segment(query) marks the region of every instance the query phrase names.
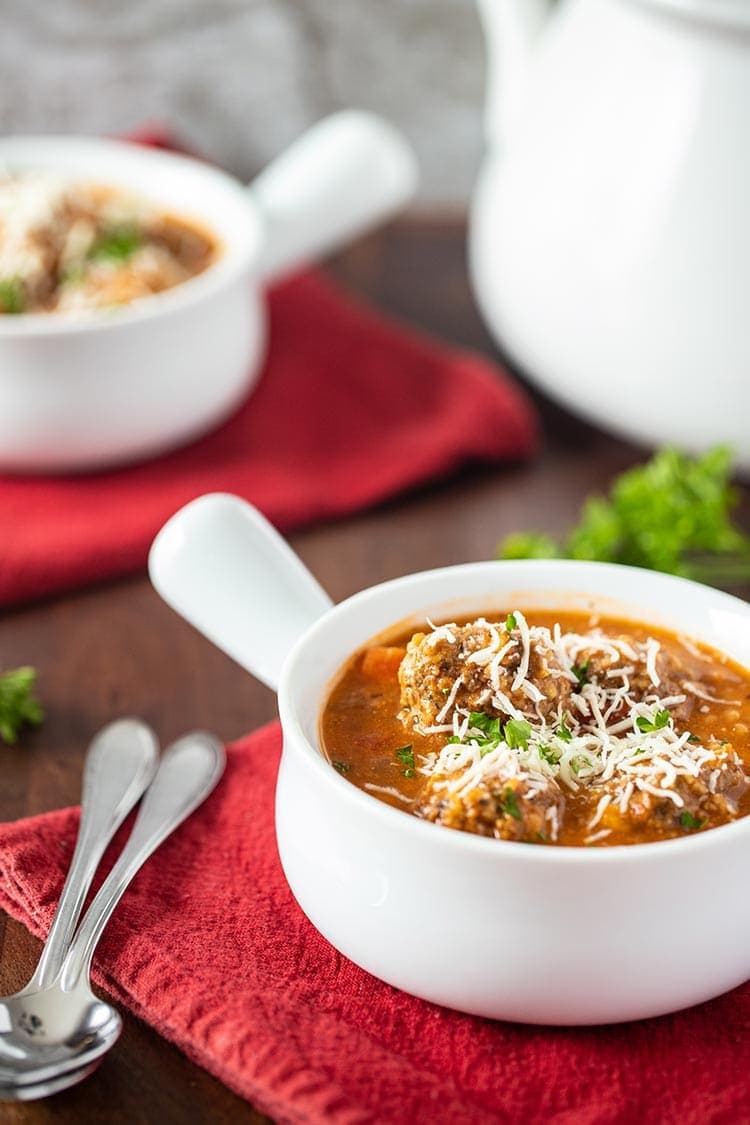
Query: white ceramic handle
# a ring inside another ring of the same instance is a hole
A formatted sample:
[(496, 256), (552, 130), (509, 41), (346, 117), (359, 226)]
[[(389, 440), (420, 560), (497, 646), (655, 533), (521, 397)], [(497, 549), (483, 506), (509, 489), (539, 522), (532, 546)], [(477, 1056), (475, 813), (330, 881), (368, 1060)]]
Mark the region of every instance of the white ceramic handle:
[(276, 689), (282, 664), (296, 640), (333, 604), (324, 590), (270, 523), (253, 506), (230, 494), (207, 494), (186, 505), (165, 524), (154, 541), (149, 555), (149, 573), (154, 587), (165, 601), (216, 645), (269, 687)]
[(332, 250), (402, 207), (413, 195), (417, 179), (417, 164), (409, 144), (391, 124), (373, 114), (348, 109), (318, 121), (260, 174), (249, 188), (263, 220), (265, 241), (259, 257), (258, 272), (264, 279), (273, 279)]

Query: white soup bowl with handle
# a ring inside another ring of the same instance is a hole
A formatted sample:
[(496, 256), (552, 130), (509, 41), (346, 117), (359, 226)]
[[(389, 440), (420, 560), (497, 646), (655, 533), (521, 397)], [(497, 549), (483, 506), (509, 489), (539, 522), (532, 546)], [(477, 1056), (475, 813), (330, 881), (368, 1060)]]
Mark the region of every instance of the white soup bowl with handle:
[(479, 562), (414, 574), (367, 589), (335, 606), (298, 558), (256, 510), (234, 496), (204, 495), (177, 513), (160, 532), (151, 550), (150, 571), (154, 586), (167, 602), (242, 666), (277, 691), (284, 743), (276, 794), (276, 832), (283, 870), (301, 909), (335, 948), (372, 974), (416, 996), (469, 1013), (528, 1023), (574, 1025), (628, 1021), (675, 1011), (719, 995), (750, 977), (750, 897), (742, 892), (750, 855), (750, 817), (684, 838), (609, 848), (531, 845), (480, 837), (429, 823), (383, 803), (351, 784), (325, 758), (319, 734), (321, 712), (334, 677), (353, 653), (397, 623), (423, 628), (426, 615), (436, 621), (512, 608), (598, 612), (673, 630), (718, 648), (740, 663), (750, 667), (750, 606), (734, 597), (678, 577), (616, 565), (568, 560)]
[(217, 259), (204, 272), (168, 290), (116, 308), (0, 316), (0, 471), (49, 472), (94, 470), (151, 456), (188, 442), (221, 423), (240, 405), (258, 378), (266, 346), (265, 286), (299, 266), (327, 253), (399, 209), (412, 196), (417, 168), (410, 147), (391, 125), (370, 113), (348, 110), (319, 121), (247, 187), (215, 167), (186, 156), (116, 140), (76, 136), (7, 137), (0, 139), (0, 169), (13, 175), (40, 169), (73, 182), (89, 182), (126, 190), (207, 231), (218, 243)]

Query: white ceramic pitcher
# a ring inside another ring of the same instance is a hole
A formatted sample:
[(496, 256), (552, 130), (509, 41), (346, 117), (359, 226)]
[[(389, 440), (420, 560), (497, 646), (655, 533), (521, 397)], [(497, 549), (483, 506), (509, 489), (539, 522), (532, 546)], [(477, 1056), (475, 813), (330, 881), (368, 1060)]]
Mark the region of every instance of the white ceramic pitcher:
[(506, 351), (542, 388), (569, 407), (613, 431), (647, 443), (675, 442), (694, 451), (721, 440), (732, 443), (744, 468), (750, 468), (750, 3), (743, 0), (516, 0), (478, 0), (489, 44), (488, 151), (473, 204), (470, 259), (475, 287), (486, 320)]

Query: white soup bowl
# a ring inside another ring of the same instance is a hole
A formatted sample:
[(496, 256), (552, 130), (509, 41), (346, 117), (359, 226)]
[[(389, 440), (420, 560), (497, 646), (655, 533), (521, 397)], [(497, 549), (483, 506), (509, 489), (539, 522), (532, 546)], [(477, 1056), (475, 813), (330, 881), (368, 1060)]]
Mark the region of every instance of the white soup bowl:
[(219, 246), (215, 262), (202, 273), (173, 288), (117, 308), (71, 313), (0, 315), (0, 471), (45, 472), (93, 470), (154, 455), (190, 441), (222, 422), (239, 406), (257, 379), (266, 346), (264, 286), (302, 263), (324, 254), (401, 207), (414, 191), (417, 165), (402, 136), (383, 120), (365, 112), (343, 111), (319, 122), (266, 169), (249, 188), (214, 167), (186, 156), (115, 140), (71, 136), (0, 138), (0, 169), (13, 173), (42, 169), (71, 181), (99, 183), (136, 193), (170, 213), (196, 223), (215, 237)]
[(539, 1024), (593, 1024), (632, 1020), (666, 1013), (704, 1001), (744, 982), (750, 975), (750, 897), (742, 892), (750, 858), (750, 817), (679, 840), (607, 848), (527, 845), (478, 837), (426, 822), (371, 797), (338, 774), (323, 757), (319, 734), (320, 714), (333, 679), (353, 652), (397, 623), (413, 624), (514, 607), (602, 612), (677, 631), (717, 648), (750, 667), (750, 607), (740, 600), (684, 579), (616, 565), (569, 561), (482, 562), (424, 572), (371, 587), (336, 606), (259, 513), (234, 497), (215, 495), (194, 500), (163, 527), (152, 548), (150, 570), (155, 587), (174, 608), (247, 669), (277, 690), (284, 742), (276, 798), (276, 830), (282, 866), (297, 901), (314, 926), (344, 955), (382, 980), (438, 1004), (489, 1017)]

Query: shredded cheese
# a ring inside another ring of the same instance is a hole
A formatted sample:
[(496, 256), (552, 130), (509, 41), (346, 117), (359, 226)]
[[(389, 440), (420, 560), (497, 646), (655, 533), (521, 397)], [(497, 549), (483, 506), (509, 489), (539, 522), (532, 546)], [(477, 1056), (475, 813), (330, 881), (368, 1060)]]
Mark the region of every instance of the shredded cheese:
[[(709, 789), (715, 793), (718, 777), (728, 761), (740, 761), (734, 753), (707, 747), (675, 729), (673, 716), (664, 714), (686, 702), (685, 692), (711, 702), (731, 703), (709, 695), (689, 679), (681, 684), (685, 691), (658, 695), (662, 680), (657, 663), (661, 645), (652, 637), (641, 643), (605, 635), (596, 629), (588, 634), (562, 633), (561, 628), (530, 627), (521, 611), (514, 610), (515, 625), (510, 634), (481, 618), (475, 624), (482, 644), (463, 656), (463, 666), (432, 725), (417, 727), (424, 733), (451, 733), (439, 752), (422, 759), (418, 771), (432, 779), (432, 784), (448, 796), (463, 797), (481, 785), (493, 789), (510, 781), (523, 784), (523, 796), (548, 801), (544, 813), (552, 839), (558, 838), (563, 793), (575, 793), (585, 786), (598, 786), (603, 791), (589, 824), (588, 844), (608, 837), (612, 829), (599, 826), (610, 805), (624, 816), (638, 793), (672, 802), (677, 809), (685, 806), (679, 783), (696, 778), (711, 765)], [(543, 668), (546, 677), (564, 677), (575, 683), (576, 689), (545, 713), (539, 705), (548, 698), (529, 675), (531, 666)], [(463, 705), (460, 692), (470, 681), (476, 688), (477, 677), (487, 685), (472, 702), (491, 705), (492, 713), (500, 718), (500, 733), (489, 736), (472, 708)], [(459, 625), (432, 626), (429, 643), (461, 644)], [(508, 740), (506, 728), (509, 719), (523, 724), (524, 737)], [(586, 668), (597, 657), (597, 674), (587, 678)], [(513, 677), (505, 664), (512, 659)]]

